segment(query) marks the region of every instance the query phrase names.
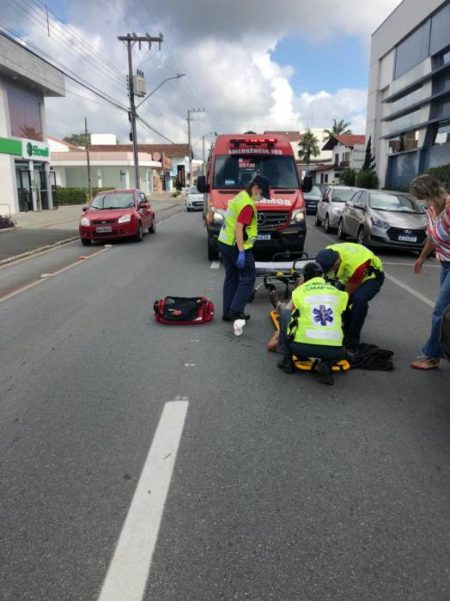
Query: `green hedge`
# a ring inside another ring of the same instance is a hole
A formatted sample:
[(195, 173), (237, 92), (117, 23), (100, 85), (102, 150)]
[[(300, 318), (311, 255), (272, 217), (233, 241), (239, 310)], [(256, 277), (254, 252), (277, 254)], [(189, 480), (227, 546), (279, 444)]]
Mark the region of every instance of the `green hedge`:
[[(65, 188), (59, 186), (56, 191), (56, 197), (58, 206), (75, 205), (85, 205), (88, 201), (88, 189), (86, 188), (69, 187)], [(104, 188), (92, 188), (92, 197), (94, 196), (99, 192), (105, 190), (110, 190), (111, 188)]]
[(437, 167), (428, 169), (427, 173), (436, 177), (442, 182), (448, 191), (450, 191), (450, 164)]
[(378, 189), (379, 184), (377, 175), (375, 171), (371, 170), (361, 170), (356, 177), (356, 186), (366, 189)]

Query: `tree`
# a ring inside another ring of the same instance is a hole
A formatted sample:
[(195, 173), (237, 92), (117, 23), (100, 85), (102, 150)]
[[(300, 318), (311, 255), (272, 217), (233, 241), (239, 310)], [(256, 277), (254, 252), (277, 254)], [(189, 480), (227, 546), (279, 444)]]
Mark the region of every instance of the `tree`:
[(349, 129), (350, 123), (343, 120), (338, 121), (335, 119), (333, 119), (333, 124), (331, 130), (327, 129), (323, 132), (328, 135), (327, 140), (328, 140), (333, 136), (342, 134), (347, 135), (352, 133), (352, 129)]
[(298, 146), (299, 146), (298, 155), (299, 159), (305, 162), (309, 168), (311, 157), (315, 157), (320, 154), (320, 150), (318, 144), (318, 140), (311, 130), (309, 128), (302, 136)]
[(366, 146), (365, 157), (365, 159), (361, 170), (364, 171), (374, 171), (375, 169), (375, 158), (372, 154), (371, 143), (371, 138), (370, 136)]
[(88, 132), (87, 136), (83, 131), (82, 133), (78, 133), (72, 134), (63, 138), (63, 141), (73, 145), (85, 147), (91, 143), (90, 140), (90, 135)]
[(346, 169), (343, 169), (339, 176), (340, 183), (341, 183), (346, 186), (354, 186), (355, 184), (357, 173), (354, 169), (348, 168), (344, 168)]

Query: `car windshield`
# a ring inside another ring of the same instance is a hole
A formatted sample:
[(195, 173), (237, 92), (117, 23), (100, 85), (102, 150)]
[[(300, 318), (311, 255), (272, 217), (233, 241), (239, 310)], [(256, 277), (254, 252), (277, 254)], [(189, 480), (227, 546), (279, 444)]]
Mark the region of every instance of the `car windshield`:
[(423, 207), (418, 203), (414, 197), (407, 195), (400, 194), (376, 193), (371, 193), (369, 204), (370, 208), (381, 211), (423, 214), (425, 211)]
[(200, 194), (200, 193), (197, 188), (198, 187), (191, 187), (189, 190), (189, 194)]
[(90, 209), (95, 209), (99, 210), (106, 209), (121, 209), (130, 208), (134, 207), (134, 195), (131, 191), (126, 193), (116, 193), (102, 194), (95, 197), (91, 205), (90, 204)]
[(316, 186), (313, 186), (310, 193), (309, 194), (313, 196), (321, 196), (322, 194), (322, 192), (320, 188)]
[(214, 180), (213, 187), (216, 189), (242, 189), (246, 188), (257, 174), (265, 176), (269, 179), (271, 188), (276, 189), (298, 189), (299, 186), (295, 162), (291, 156), (240, 156), (236, 155), (230, 156), (222, 156), (220, 155), (215, 158), (214, 167)]
[(333, 192), (332, 201), (335, 202), (345, 202), (350, 199), (350, 197), (354, 194), (354, 190), (348, 189), (335, 189)]

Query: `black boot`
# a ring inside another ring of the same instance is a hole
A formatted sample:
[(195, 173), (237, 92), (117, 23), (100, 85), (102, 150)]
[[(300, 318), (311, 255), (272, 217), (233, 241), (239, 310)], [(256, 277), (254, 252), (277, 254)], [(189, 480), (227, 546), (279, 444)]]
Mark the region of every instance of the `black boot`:
[(319, 382), (326, 385), (334, 385), (334, 379), (331, 367), (329, 364), (323, 361), (320, 361), (317, 367), (317, 372), (319, 375)]
[(292, 359), (284, 357), (282, 360), (277, 363), (277, 366), (286, 373), (290, 374), (294, 373), (294, 367)]

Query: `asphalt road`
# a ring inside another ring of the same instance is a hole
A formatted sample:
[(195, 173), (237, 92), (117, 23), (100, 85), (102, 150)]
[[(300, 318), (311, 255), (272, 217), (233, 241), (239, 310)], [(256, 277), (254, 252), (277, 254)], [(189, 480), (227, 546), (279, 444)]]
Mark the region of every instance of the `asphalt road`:
[[(290, 601), (447, 601), (450, 597), (450, 417), (449, 398), (450, 366), (424, 374), (408, 367), (427, 335), (439, 272), (431, 261), (420, 278), (412, 273), (413, 255), (382, 253), (389, 278), (372, 304), (364, 332), (365, 340), (393, 350), (396, 369), (390, 373), (353, 370), (338, 376), (332, 389), (319, 385), (312, 374), (286, 375), (276, 368), (277, 357), (264, 350), (271, 332), (266, 295), (259, 293), (250, 308), (252, 316), (241, 339), (233, 336), (230, 325), (219, 320), (223, 270), (206, 260), (206, 242), (200, 215), (182, 212), (162, 221), (155, 236), (147, 236), (141, 244), (119, 244), (106, 249), (96, 248), (88, 261), (66, 256), (61, 264), (47, 254), (16, 265), (15, 294), (0, 302), (2, 378), (0, 384), (0, 597), (2, 601), (135, 601), (213, 601), (217, 600)], [(152, 317), (152, 301), (168, 294), (188, 296), (207, 294), (218, 304), (217, 319), (207, 326), (169, 328), (155, 323)], [(331, 238), (310, 224), (306, 246), (312, 256)], [(173, 421), (166, 414), (167, 408), (187, 412)]]

